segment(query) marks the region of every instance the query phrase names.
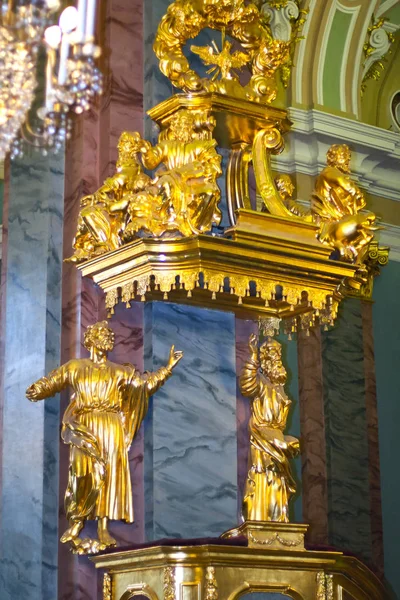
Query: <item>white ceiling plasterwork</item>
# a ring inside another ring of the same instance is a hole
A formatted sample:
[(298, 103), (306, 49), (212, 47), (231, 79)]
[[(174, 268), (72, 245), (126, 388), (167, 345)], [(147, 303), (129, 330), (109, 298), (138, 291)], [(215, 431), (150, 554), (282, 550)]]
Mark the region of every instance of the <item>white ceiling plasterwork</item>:
[(316, 110), (304, 110), (297, 108), (289, 108), (289, 116), (293, 123), (291, 131), (286, 138), (286, 150), (280, 155), (273, 158), (273, 168), (286, 173), (297, 172), (313, 176), (317, 175), (326, 165), (326, 153), (330, 145), (340, 142), (347, 143), (353, 151), (352, 166), (352, 174), (362, 188), (375, 195), (384, 197), (393, 200), (400, 201), (400, 137), (398, 133), (389, 131), (353, 120)]

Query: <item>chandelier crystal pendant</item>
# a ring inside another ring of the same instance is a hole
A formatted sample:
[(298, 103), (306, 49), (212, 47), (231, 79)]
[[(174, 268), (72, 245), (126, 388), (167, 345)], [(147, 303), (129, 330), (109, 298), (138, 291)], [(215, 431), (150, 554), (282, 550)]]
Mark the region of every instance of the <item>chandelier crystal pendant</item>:
[[(25, 142), (41, 149), (45, 155), (48, 149), (59, 150), (71, 133), (70, 113), (79, 114), (89, 109), (92, 99), (102, 92), (102, 74), (95, 64), (102, 51), (95, 43), (96, 0), (79, 0), (78, 7), (68, 5), (59, 16), (58, 25), (53, 25), (60, 8), (60, 0), (51, 0), (32, 2), (21, 6), (10, 0), (1, 13), (0, 30), (0, 161), (11, 149), (11, 159), (23, 155)], [(34, 125), (30, 123), (30, 112), (38, 84), (38, 79), (45, 82), (45, 93), (43, 105), (37, 111), (33, 119)], [(37, 72), (39, 51), (42, 47), (46, 53), (46, 67), (42, 77)]]

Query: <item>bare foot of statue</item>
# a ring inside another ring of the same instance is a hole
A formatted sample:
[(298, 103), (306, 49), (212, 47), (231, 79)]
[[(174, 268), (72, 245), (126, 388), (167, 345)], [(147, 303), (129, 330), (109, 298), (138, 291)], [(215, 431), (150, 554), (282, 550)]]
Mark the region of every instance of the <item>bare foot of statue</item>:
[(106, 545), (98, 540), (89, 538), (82, 539), (78, 538), (72, 542), (72, 553), (80, 555), (95, 554), (99, 553), (100, 551), (104, 551), (107, 547)]
[(70, 522), (70, 526), (64, 533), (60, 539), (61, 543), (65, 543), (74, 541), (77, 537), (83, 526), (83, 521), (79, 520), (74, 522)]
[(113, 547), (117, 545), (117, 543), (115, 539), (109, 534), (107, 527), (107, 518), (101, 518), (103, 519), (99, 519), (98, 526), (98, 536), (101, 543), (103, 544), (107, 547)]

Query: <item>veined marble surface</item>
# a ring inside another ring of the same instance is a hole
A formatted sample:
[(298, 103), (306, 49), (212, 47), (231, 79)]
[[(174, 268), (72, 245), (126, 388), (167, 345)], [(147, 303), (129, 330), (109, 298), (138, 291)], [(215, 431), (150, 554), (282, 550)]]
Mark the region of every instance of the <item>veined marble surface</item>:
[[(104, 93), (95, 106), (76, 122), (72, 139), (68, 145), (66, 159), (65, 213), (64, 228), (64, 258), (72, 254), (72, 242), (75, 235), (81, 197), (94, 192), (106, 178), (114, 173), (117, 156), (117, 142), (122, 130), (137, 130), (143, 133), (143, 81), (144, 59), (143, 24), (143, 6), (150, 3), (139, 0), (109, 0), (100, 4), (103, 28), (99, 36), (107, 50), (104, 54), (103, 65), (106, 77)], [(63, 263), (63, 301), (62, 362), (86, 353), (82, 346), (83, 334), (86, 326), (106, 317), (103, 293), (89, 280), (83, 279), (74, 265)], [(96, 569), (86, 558), (76, 558), (65, 545), (60, 545), (58, 600), (69, 600), (72, 594), (92, 600), (101, 597)], [(132, 315), (127, 316), (118, 308), (113, 320), (116, 330), (117, 345), (116, 352), (120, 352), (120, 343), (127, 351), (127, 361), (140, 361), (135, 350), (133, 354), (132, 341), (125, 340), (126, 319), (131, 320), (127, 327), (134, 331), (136, 326), (132, 322)], [(60, 458), (60, 528), (66, 527), (63, 502), (68, 466), (68, 448), (61, 443)], [(140, 480), (141, 458), (140, 433), (137, 439), (138, 449), (134, 443), (131, 453), (131, 469)], [(137, 529), (134, 524), (134, 533), (116, 525), (118, 538), (132, 534), (135, 539), (140, 529), (140, 517)], [(66, 392), (63, 396), (62, 409), (66, 408), (70, 396)], [(140, 515), (140, 498), (136, 498), (134, 490), (134, 501)], [(139, 339), (140, 335), (132, 334), (132, 338)]]
[(329, 540), (335, 547), (349, 550), (368, 561), (371, 559), (372, 549), (370, 513), (371, 509), (368, 456), (368, 441), (365, 390), (364, 353), (361, 308), (360, 302), (355, 299), (347, 299), (341, 303), (339, 315), (334, 328), (322, 335), (324, 404), (327, 457)]
[(25, 399), (25, 389), (33, 382), (59, 364), (59, 352), (61, 329), (61, 269), (64, 169), (63, 156), (44, 158), (36, 152), (12, 163), (10, 176), (6, 226), (8, 230), (5, 271), (2, 322), (4, 357), (2, 367), (2, 425), (1, 524), (1, 544), (0, 587), (2, 600), (30, 597), (34, 600), (54, 600), (57, 595), (59, 397), (34, 404)]
[(365, 389), (366, 414), (368, 435), (369, 463), (369, 477), (371, 510), (372, 561), (379, 574), (383, 576), (384, 564), (383, 533), (382, 513), (381, 480), (377, 402), (377, 387), (376, 383), (373, 326), (373, 306), (372, 302), (362, 301), (361, 306), (363, 333), (364, 355)]
[(176, 350), (183, 350), (184, 356), (168, 382), (155, 394), (145, 425), (145, 445), (146, 509), (146, 539), (169, 537), (183, 538), (217, 536), (237, 523), (237, 460), (236, 415), (235, 330), (234, 314), (160, 302), (145, 307), (145, 366), (147, 370), (154, 370), (167, 363), (170, 346), (174, 343)]
[(313, 544), (329, 545), (327, 467), (324, 413), (323, 379), (322, 372), (322, 345), (320, 327), (311, 329), (308, 337), (305, 332), (301, 332), (297, 335), (299, 390), (299, 401), (301, 428), (302, 491), (303, 515), (304, 521), (310, 525), (307, 535), (308, 541)]
[[(159, 62), (153, 51), (153, 44), (158, 25), (161, 19), (166, 12), (171, 0), (153, 0), (144, 2), (144, 113), (178, 91), (173, 86), (169, 80), (161, 73), (158, 66)], [(145, 116), (145, 137), (154, 144), (157, 140), (158, 136), (158, 126), (147, 116)]]
[[(115, 313), (109, 323), (115, 334), (115, 347), (109, 358), (113, 361), (121, 364), (128, 363), (134, 364), (140, 372), (144, 372), (143, 337), (144, 304), (140, 302), (132, 302), (131, 309), (126, 309), (122, 303), (115, 307)], [(121, 546), (144, 542), (144, 471), (143, 467), (144, 447), (144, 429), (143, 424), (132, 444), (129, 454), (129, 459), (132, 489), (134, 514), (134, 523), (130, 524), (119, 522), (110, 522), (110, 531)]]

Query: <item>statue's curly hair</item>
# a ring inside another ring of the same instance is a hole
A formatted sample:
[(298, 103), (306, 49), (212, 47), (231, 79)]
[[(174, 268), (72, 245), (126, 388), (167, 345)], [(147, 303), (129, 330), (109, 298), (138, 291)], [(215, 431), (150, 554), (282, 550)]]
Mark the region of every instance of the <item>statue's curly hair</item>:
[(327, 164), (330, 166), (336, 166), (337, 162), (337, 157), (339, 153), (343, 152), (347, 152), (350, 157), (351, 153), (349, 146), (346, 144), (335, 144), (329, 147), (326, 155), (327, 159)]
[(95, 345), (98, 334), (98, 330), (101, 328), (106, 328), (111, 334), (112, 339), (114, 342), (114, 332), (110, 329), (108, 325), (108, 321), (104, 320), (105, 321), (98, 322), (92, 325), (88, 326), (85, 332), (84, 337), (84, 346), (88, 351)]

